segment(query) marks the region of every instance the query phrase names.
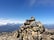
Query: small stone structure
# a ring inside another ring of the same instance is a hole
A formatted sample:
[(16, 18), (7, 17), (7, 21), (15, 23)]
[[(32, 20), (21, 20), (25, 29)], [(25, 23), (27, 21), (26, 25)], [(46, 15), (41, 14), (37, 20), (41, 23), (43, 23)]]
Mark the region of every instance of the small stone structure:
[(27, 20), (26, 21), (23, 25), (21, 25), (19, 30), (18, 31), (14, 31), (14, 32), (3, 35), (0, 36), (0, 40), (54, 40), (54, 32), (49, 32), (48, 28), (47, 31), (44, 26), (41, 22), (37, 22), (34, 17), (31, 17), (31, 19)]

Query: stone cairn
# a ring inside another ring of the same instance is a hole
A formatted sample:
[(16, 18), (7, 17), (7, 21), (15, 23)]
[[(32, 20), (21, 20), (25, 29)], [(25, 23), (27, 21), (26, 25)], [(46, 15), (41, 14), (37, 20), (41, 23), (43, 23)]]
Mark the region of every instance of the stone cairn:
[[(1, 33), (0, 36), (0, 40), (54, 40), (54, 31), (52, 32), (45, 28), (41, 22), (37, 22), (34, 17), (31, 17), (31, 19), (27, 20), (26, 21), (23, 25), (21, 25), (19, 30), (11, 32), (12, 33), (7, 33), (5, 32), (6, 33)], [(3, 36), (3, 34), (4, 34), (4, 35)]]
[(42, 40), (42, 35), (41, 35), (45, 30), (44, 26), (40, 23), (42, 22), (36, 22), (34, 17), (31, 17), (31, 19), (27, 20), (26, 21), (21, 27), (20, 25), (20, 30), (18, 32), (18, 37), (17, 35), (18, 39), (19, 40)]

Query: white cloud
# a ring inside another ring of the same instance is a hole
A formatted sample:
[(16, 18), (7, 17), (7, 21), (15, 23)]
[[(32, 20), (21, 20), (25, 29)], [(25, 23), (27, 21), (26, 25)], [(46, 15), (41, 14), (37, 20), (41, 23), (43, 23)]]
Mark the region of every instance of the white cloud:
[(30, 0), (30, 6), (33, 6), (36, 2), (36, 0)]
[(27, 0), (27, 2), (26, 2), (30, 7), (35, 6), (41, 6), (39, 5), (46, 6), (54, 6), (54, 0)]
[(14, 23), (15, 24), (20, 23), (24, 23), (24, 20), (20, 20), (10, 19), (0, 19), (0, 25), (5, 25), (9, 23), (11, 24)]
[(48, 6), (46, 5), (52, 5), (50, 6), (54, 5), (54, 0), (39, 0), (38, 3), (39, 4), (44, 5)]

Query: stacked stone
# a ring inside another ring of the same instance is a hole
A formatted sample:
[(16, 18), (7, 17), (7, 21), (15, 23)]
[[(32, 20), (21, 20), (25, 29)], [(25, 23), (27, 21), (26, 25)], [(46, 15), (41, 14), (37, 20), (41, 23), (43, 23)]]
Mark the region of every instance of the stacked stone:
[(40, 22), (36, 22), (34, 17), (31, 17), (31, 19), (27, 20), (26, 21), (20, 28), (19, 32), (18, 30), (19, 35), (18, 33), (18, 38), (22, 40), (41, 40), (42, 36), (41, 38), (41, 35), (44, 31), (45, 30), (43, 26)]
[[(21, 27), (20, 25), (20, 29), (18, 31), (14, 31), (11, 33), (2, 33), (2, 36), (0, 33), (0, 40), (54, 40), (54, 31), (52, 32), (47, 29), (46, 30), (41, 22), (37, 22), (34, 17), (31, 17), (31, 19), (27, 20), (26, 21)], [(3, 36), (3, 34), (4, 34), (4, 35)]]

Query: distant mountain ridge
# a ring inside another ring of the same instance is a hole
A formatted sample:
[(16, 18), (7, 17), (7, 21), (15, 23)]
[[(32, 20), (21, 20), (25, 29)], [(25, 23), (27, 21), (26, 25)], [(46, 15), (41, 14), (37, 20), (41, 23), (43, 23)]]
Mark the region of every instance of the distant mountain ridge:
[[(0, 32), (10, 32), (16, 30), (18, 30), (22, 24), (18, 23), (19, 24), (9, 23), (5, 25), (0, 25)], [(50, 29), (54, 29), (54, 24), (51, 24), (47, 25), (49, 24), (44, 24), (45, 28)]]
[(6, 25), (0, 25), (0, 32), (10, 32), (16, 30), (17, 30), (21, 27), (18, 27), (23, 24), (8, 24)]
[(54, 24), (44, 24), (45, 28), (52, 29), (54, 29)]

